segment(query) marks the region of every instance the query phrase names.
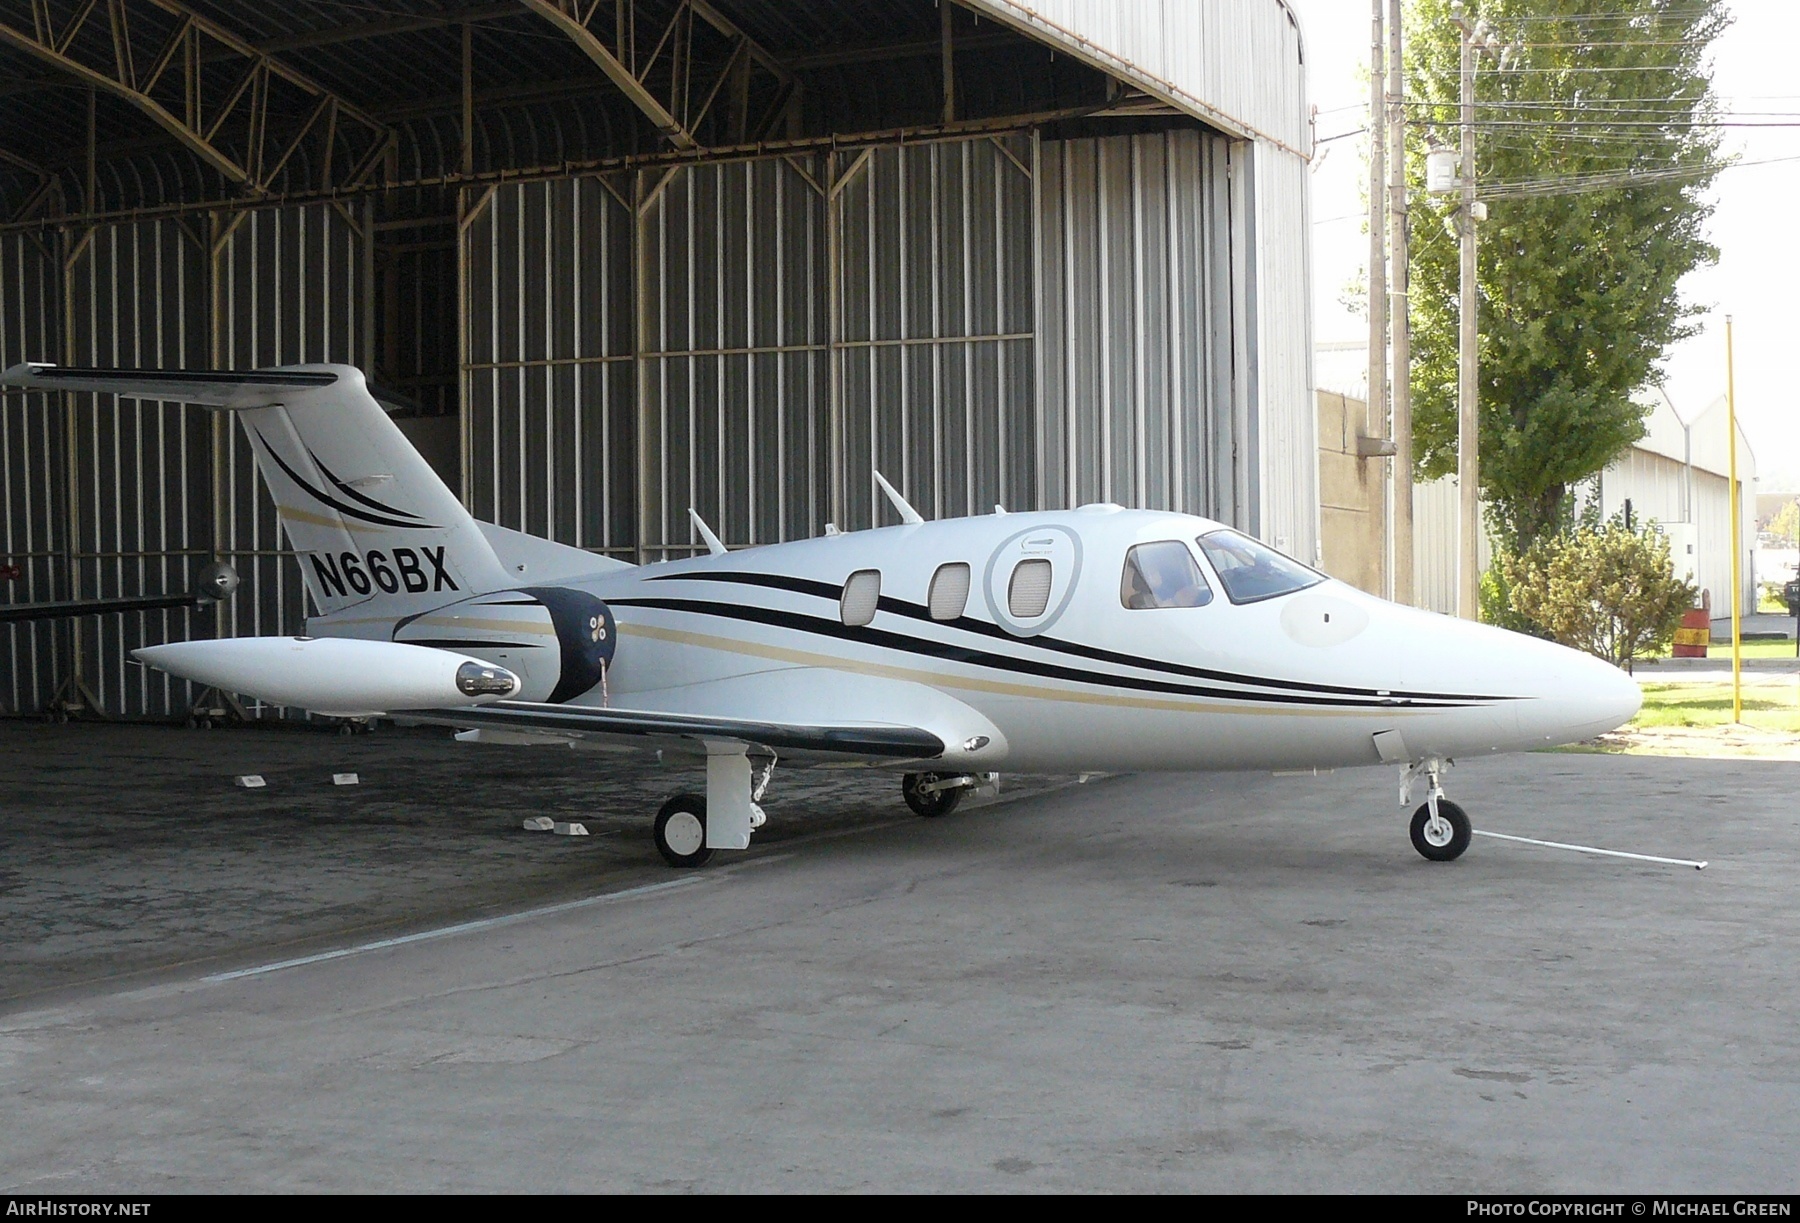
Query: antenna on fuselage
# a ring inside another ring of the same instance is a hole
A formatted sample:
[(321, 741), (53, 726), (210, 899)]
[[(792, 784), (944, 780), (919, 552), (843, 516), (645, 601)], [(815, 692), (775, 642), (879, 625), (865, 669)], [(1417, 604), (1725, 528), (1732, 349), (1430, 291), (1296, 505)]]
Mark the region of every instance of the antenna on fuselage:
[(878, 470), (872, 470), (874, 481), (892, 504), (905, 524), (918, 524), (924, 521), (922, 517), (898, 491), (884, 478)]
[(690, 506), (689, 513), (691, 522), (708, 547), (709, 553), (715, 556), (727, 553), (727, 548), (694, 509)]

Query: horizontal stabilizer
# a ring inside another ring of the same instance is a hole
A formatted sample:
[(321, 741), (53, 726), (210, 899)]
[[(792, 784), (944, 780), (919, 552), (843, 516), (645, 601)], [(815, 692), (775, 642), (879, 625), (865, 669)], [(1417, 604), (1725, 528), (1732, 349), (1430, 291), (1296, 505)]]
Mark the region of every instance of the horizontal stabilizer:
[(166, 371), (65, 367), (27, 362), (0, 372), (0, 385), (30, 390), (109, 393), (130, 398), (179, 402), (237, 410), (265, 407), (283, 402), (289, 396), (333, 386), (340, 376), (331, 370), (211, 371)]

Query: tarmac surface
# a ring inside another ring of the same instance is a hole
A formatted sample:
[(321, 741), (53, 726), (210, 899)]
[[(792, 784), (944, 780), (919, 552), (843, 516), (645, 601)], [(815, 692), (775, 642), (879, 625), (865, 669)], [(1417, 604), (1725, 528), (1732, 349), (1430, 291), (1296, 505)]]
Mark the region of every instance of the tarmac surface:
[[(10, 792), (0, 826), (0, 1190), (26, 1193), (214, 1190), (1131, 1191), (1800, 1192), (1799, 885), (1798, 764), (1545, 753), (1464, 764), (1446, 782), (1482, 829), (1711, 862), (1704, 872), (1480, 839), (1458, 863), (1428, 864), (1411, 849), (1388, 769), (1315, 776), (1194, 775), (1032, 780), (938, 821), (911, 818), (887, 775), (780, 772), (754, 849), (693, 873), (668, 870), (649, 846), (648, 815), (688, 777), (570, 751), (460, 746), (420, 730), (345, 741), (300, 730), (179, 731), (150, 727), (0, 727)], [(598, 835), (573, 839), (518, 830), (535, 813), (585, 820)], [(235, 790), (230, 777), (254, 770), (269, 788)], [(330, 773), (354, 770), (361, 786), (331, 787)]]

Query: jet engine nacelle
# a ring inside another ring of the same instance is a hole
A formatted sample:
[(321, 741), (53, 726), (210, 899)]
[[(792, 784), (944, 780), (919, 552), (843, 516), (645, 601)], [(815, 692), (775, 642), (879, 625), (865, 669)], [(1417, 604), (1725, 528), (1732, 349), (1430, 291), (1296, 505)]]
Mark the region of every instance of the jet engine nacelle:
[(517, 674), (522, 684), (516, 700), (562, 703), (599, 685), (616, 649), (616, 623), (605, 603), (591, 593), (564, 587), (529, 587), (483, 594), (399, 622), (393, 633), (393, 641), (464, 653), (488, 661)]
[(358, 717), (397, 711), (468, 707), (518, 695), (520, 679), (505, 668), (466, 655), (414, 645), (344, 638), (251, 637), (171, 643), (132, 651), (137, 660), (184, 679), (280, 705), (292, 706), (323, 714)]

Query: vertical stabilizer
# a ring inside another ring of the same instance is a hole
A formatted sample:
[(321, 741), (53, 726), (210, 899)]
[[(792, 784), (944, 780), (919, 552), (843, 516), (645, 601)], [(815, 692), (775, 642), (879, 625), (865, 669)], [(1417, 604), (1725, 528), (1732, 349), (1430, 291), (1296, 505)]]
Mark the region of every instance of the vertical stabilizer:
[(343, 365), (302, 365), (251, 372), (102, 370), (25, 364), (0, 373), (0, 383), (40, 390), (95, 391), (137, 398), (187, 402), (234, 410), (240, 417), (316, 607), (326, 615), (365, 605), (370, 614), (384, 618), (408, 615), (476, 594), (505, 588), (509, 577), (480, 527), (370, 394), (361, 370)]

